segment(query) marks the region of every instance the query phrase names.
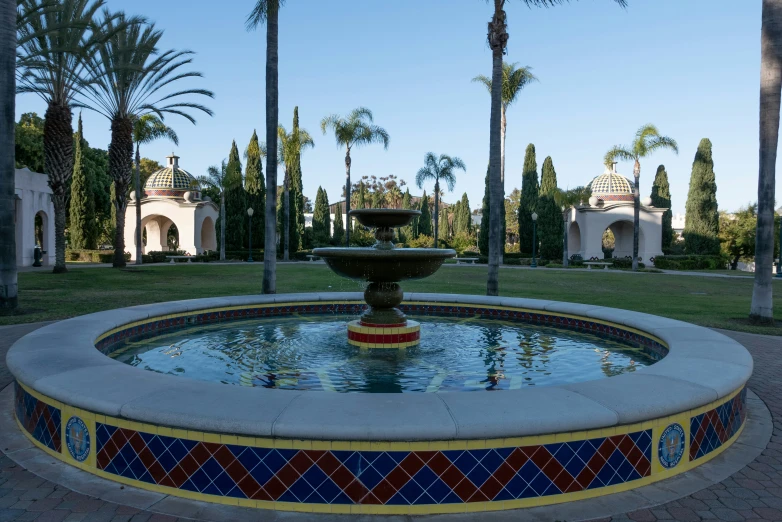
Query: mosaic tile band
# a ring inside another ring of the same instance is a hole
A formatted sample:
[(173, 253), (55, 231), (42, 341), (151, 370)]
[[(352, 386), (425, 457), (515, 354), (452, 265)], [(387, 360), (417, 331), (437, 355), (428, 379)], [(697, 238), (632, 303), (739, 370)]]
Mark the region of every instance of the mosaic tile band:
[[(742, 389), (729, 397), (693, 412), (642, 424), (552, 436), (465, 442), (465, 448), (448, 441), (430, 442), (427, 449), (410, 449), (417, 443), (387, 443), (388, 448), (372, 448), (369, 443), (337, 443), (252, 439), (217, 434), (185, 432), (178, 436), (173, 429), (135, 423), (75, 410), (77, 414), (95, 419), (86, 423), (95, 442), (93, 462), (83, 469), (139, 487), (210, 501), (260, 507), (327, 512), (408, 513), (453, 512), (479, 509), (506, 509), (598, 496), (639, 486), (682, 472), (710, 459), (736, 439), (746, 418), (746, 391)], [(75, 463), (61, 448), (60, 411), (16, 383), (16, 413), (20, 424), (32, 439), (67, 462)], [(683, 415), (691, 448), (682, 461), (667, 471), (656, 464), (658, 438), (671, 423), (678, 422)]]

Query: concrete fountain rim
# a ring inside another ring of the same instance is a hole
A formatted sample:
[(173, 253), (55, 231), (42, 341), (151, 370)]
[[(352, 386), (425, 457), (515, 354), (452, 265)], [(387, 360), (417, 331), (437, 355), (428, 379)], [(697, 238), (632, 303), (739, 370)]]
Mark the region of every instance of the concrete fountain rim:
[(95, 341), (109, 330), (128, 324), (169, 315), (229, 307), (286, 303), (363, 301), (362, 293), (304, 293), (300, 294), (254, 295), (199, 299), (136, 306), (80, 316), (43, 327), (17, 341), (8, 352), (7, 365), (17, 381), (32, 390), (70, 406), (99, 414), (181, 429), (251, 436), (304, 440), (393, 441), (471, 440), (541, 435), (597, 429), (648, 421), (701, 407), (741, 389), (752, 374), (753, 359), (741, 344), (719, 333), (692, 324), (643, 313), (591, 305), (519, 298), (445, 294), (405, 293), (405, 301), (491, 307), (512, 307), (610, 322), (654, 336), (669, 346), (668, 356), (643, 371), (574, 384), (488, 393), (354, 394), (246, 388), (165, 375), (134, 368), (107, 357), (95, 348)]

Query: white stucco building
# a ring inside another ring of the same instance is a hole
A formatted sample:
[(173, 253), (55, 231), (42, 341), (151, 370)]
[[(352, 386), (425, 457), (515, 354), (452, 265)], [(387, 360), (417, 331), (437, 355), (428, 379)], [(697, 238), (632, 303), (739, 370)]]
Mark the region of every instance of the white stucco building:
[[(580, 254), (584, 260), (603, 259), (602, 238), (606, 229), (611, 229), (615, 238), (614, 258), (632, 257), (633, 245), (633, 182), (607, 167), (605, 172), (593, 179), (590, 185), (592, 195), (588, 205), (580, 205), (567, 211), (568, 255)], [(651, 207), (651, 198), (642, 198), (640, 207), (639, 256), (643, 263), (651, 264), (651, 259), (662, 254), (662, 218), (666, 209)]]
[[(142, 248), (142, 253), (169, 250), (167, 240), (169, 230), (174, 224), (178, 235), (179, 249), (193, 255), (202, 253), (206, 250), (217, 250), (217, 245), (215, 224), (219, 216), (219, 209), (216, 204), (207, 198), (202, 199), (200, 185), (192, 175), (179, 166), (179, 157), (172, 153), (167, 159), (167, 166), (150, 176), (145, 184), (141, 202), (141, 224), (146, 233), (146, 243)], [(126, 214), (124, 235), (126, 248), (135, 260), (135, 239), (136, 209), (135, 192), (132, 191)]]
[(16, 198), (15, 213), (16, 265), (21, 267), (34, 265), (34, 248), (38, 244), (45, 253), (42, 260), (42, 266), (52, 266), (55, 261), (54, 234), (54, 208), (51, 198), (52, 192), (48, 184), (48, 178), (46, 174), (36, 173), (26, 168), (15, 170), (15, 194)]

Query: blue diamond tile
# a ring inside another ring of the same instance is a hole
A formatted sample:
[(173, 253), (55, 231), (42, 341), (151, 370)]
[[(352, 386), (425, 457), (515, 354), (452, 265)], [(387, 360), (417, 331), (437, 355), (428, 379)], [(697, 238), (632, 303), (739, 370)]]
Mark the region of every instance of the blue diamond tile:
[(409, 503), (405, 497), (403, 496), (401, 492), (397, 492), (386, 504), (387, 505), (409, 505)]
[(450, 492), (440, 503), (442, 504), (463, 503), (463, 502), (460, 497), (457, 496), (454, 492)]
[(225, 497), (236, 485), (234, 481), (226, 472), (222, 472), (212, 481), (218, 488)]
[(234, 454), (237, 458), (240, 463), (249, 471), (253, 470), (261, 461), (260, 459), (252, 448), (244, 448), (238, 455)]
[(552, 481), (542, 473), (539, 473), (529, 484), (538, 496), (542, 496), (546, 491), (552, 484)]
[(441, 480), (437, 477), (431, 484), (426, 491), (429, 496), (433, 499), (435, 503), (439, 503), (443, 501), (448, 494), (452, 492), (451, 488)]
[(504, 461), (504, 457), (500, 454), (494, 450), (488, 450), (486, 454), (480, 461), (481, 465), (492, 475), (496, 470)]
[(331, 503), (341, 491), (339, 487), (330, 479), (326, 479), (320, 486), (314, 489), (318, 495), (327, 503)]
[(280, 450), (270, 450), (262, 461), (269, 469), (276, 473), (278, 471), (286, 464), (289, 459), (285, 458), (280, 452)]
[(491, 475), (483, 466), (479, 464), (474, 467), (470, 472), (466, 474), (467, 478), (475, 485), (478, 487), (482, 486), (484, 483)]
[(384, 476), (380, 473), (372, 466), (362, 470), (362, 472), (356, 476), (367, 489), (371, 490), (379, 483), (383, 480)]
[(314, 488), (317, 488), (322, 482), (328, 478), (326, 474), (316, 465), (313, 465), (306, 471), (302, 477), (305, 480)]
[(372, 461), (372, 466), (380, 475), (384, 477), (394, 469), (401, 460), (397, 460), (391, 455), (387, 452), (383, 452)]
[(354, 503), (344, 492), (340, 492), (332, 501), (331, 503), (334, 504), (354, 504)]
[(474, 456), (468, 451), (463, 451), (455, 461), (452, 461), (459, 470), (466, 475), (479, 463)]
[(289, 489), (288, 491), (293, 494), (296, 498), (298, 502), (304, 502), (316, 489), (302, 477), (297, 480)]
[(220, 465), (214, 458), (215, 457), (211, 457), (199, 468), (202, 470), (213, 480), (223, 473), (223, 469)]

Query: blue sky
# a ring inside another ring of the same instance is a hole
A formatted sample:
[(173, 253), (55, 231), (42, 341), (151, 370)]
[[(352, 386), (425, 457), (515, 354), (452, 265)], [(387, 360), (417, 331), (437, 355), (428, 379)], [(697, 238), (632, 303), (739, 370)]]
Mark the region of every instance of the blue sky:
[[(671, 180), (674, 212), (684, 212), (692, 161), (700, 138), (712, 139), (720, 207), (731, 211), (757, 199), (760, 0), (632, 0), (625, 11), (608, 0), (585, 0), (547, 9), (528, 9), (520, 0), (508, 0), (509, 40), (507, 60), (531, 66), (541, 82), (528, 87), (508, 113), (506, 193), (520, 186), (525, 146), (536, 144), (539, 168), (547, 154), (552, 156), (561, 188), (585, 184), (602, 171), (602, 156), (611, 145), (629, 143), (639, 125), (650, 121), (679, 142), (680, 154), (659, 153), (642, 164), (642, 195), (648, 195), (657, 165), (664, 162)], [(476, 74), (490, 74), (491, 54), (484, 40), (491, 7), (482, 0), (288, 0), (280, 16), (280, 122), (290, 129), (294, 104), (299, 106), (301, 125), (315, 137), (316, 148), (306, 151), (302, 159), (305, 194), (313, 200), (319, 184), (327, 190), (331, 201), (338, 200), (344, 180), (344, 151), (336, 148), (332, 135), (322, 136), (318, 123), (324, 116), (366, 106), (374, 112), (376, 123), (386, 128), (392, 138), (387, 152), (375, 145), (353, 152), (353, 176), (394, 174), (412, 183), (427, 151), (461, 156), (469, 169), (460, 175), (451, 202), (467, 191), (473, 209), (480, 205), (488, 156), (489, 96), (483, 87), (470, 81)], [(196, 175), (227, 157), (233, 138), (243, 152), (255, 128), (264, 138), (264, 90), (265, 28), (248, 34), (243, 23), (254, 0), (230, 0), (219, 3), (196, 0), (106, 0), (109, 8), (147, 16), (165, 31), (162, 47), (197, 51), (194, 65), (206, 78), (188, 83), (213, 89), (217, 97), (209, 103), (216, 116), (199, 115), (196, 127), (175, 116), (166, 120), (180, 135), (181, 166)], [(85, 134), (91, 145), (106, 148), (110, 137), (108, 121), (99, 115), (84, 113)], [(174, 146), (159, 142), (144, 147), (141, 154), (162, 162)], [(17, 113), (46, 110), (41, 100), (26, 94), (17, 99)], [(619, 172), (631, 177), (632, 164), (619, 164)], [(782, 201), (782, 183), (777, 183), (777, 201)]]

